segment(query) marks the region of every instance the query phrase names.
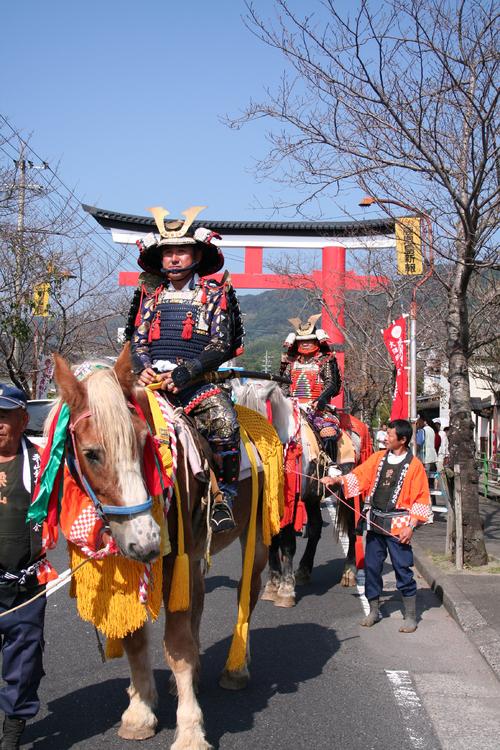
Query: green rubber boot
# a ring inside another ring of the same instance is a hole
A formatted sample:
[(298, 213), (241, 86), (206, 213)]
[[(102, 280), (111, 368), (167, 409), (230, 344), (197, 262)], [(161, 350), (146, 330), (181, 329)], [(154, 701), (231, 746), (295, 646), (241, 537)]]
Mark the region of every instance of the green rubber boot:
[(379, 598), (376, 598), (369, 601), (370, 609), (369, 613), (359, 624), (365, 627), (370, 627), (377, 623), (382, 617), (382, 616), (379, 610)]
[(417, 629), (416, 608), (416, 595), (408, 597), (403, 597), (404, 615), (404, 624), (399, 628), (399, 632), (406, 633), (412, 633)]

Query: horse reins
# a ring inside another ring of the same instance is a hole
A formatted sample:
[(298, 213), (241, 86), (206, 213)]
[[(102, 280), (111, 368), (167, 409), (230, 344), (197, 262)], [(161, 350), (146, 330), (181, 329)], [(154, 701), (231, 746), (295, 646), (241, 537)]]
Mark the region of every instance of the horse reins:
[(69, 471), (74, 478), (78, 478), (83, 488), (91, 500), (99, 517), (106, 523), (108, 516), (129, 516), (136, 515), (151, 509), (153, 503), (151, 495), (148, 494), (146, 501), (138, 504), (121, 506), (107, 505), (102, 503), (96, 495), (93, 489), (81, 470), (78, 458), (75, 436), (75, 430), (80, 421), (93, 416), (89, 410), (79, 415), (74, 421), (69, 423), (68, 427), (71, 437), (73, 452), (66, 451), (66, 459)]

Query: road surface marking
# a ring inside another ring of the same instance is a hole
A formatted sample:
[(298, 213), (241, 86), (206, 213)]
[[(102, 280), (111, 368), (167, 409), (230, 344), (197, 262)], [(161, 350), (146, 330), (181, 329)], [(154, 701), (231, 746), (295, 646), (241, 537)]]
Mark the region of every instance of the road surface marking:
[(424, 750), (430, 746), (425, 738), (426, 714), (421, 702), (414, 688), (412, 679), (408, 671), (404, 670), (385, 670), (387, 677), (392, 688), (394, 697), (403, 717), (405, 726), (412, 746), (417, 750)]

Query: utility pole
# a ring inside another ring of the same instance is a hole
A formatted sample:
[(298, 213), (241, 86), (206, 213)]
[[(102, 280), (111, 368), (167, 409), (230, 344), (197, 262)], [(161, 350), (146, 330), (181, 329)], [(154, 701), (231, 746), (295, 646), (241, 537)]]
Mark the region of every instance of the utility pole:
[[(24, 241), (26, 198), (27, 190), (39, 191), (43, 190), (42, 186), (36, 183), (27, 183), (27, 169), (48, 169), (48, 162), (36, 165), (31, 161), (25, 159), (26, 143), (20, 138), (19, 157), (14, 163), (19, 173), (18, 178), (12, 187), (17, 191), (17, 229), (15, 239), (13, 243), (14, 257), (14, 277), (13, 281), (14, 291), (14, 309), (17, 317), (21, 317), (22, 308)], [(22, 361), (21, 345), (19, 339), (14, 335), (12, 362), (12, 368), (16, 373), (20, 371)], [(34, 361), (34, 369), (38, 368), (38, 362)], [(37, 333), (35, 329), (35, 338)]]

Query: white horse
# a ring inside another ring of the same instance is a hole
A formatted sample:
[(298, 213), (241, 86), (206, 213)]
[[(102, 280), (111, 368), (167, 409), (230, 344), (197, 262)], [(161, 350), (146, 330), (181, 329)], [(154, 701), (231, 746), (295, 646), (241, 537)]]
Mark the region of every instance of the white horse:
[[(296, 550), (296, 536), (293, 522), (283, 527), (278, 535), (273, 538), (269, 552), (269, 577), (262, 598), (273, 601), (277, 606), (290, 607), (295, 605), (295, 583), (305, 583), (310, 580), (317, 546), (321, 535), (322, 523), (320, 503), (324, 495), (324, 487), (319, 481), (333, 461), (322, 451), (311, 446), (311, 430), (307, 424), (305, 416), (296, 399), (286, 397), (276, 381), (253, 380), (244, 385), (233, 379), (232, 384), (235, 401), (268, 417), (275, 428), (284, 446), (290, 445), (290, 441), (299, 442), (303, 452), (296, 469), (300, 476), (296, 501), (300, 498), (305, 504), (308, 521), (308, 538), (306, 547), (295, 575), (293, 571), (293, 560)], [(361, 441), (357, 434), (343, 432), (338, 445), (337, 466), (345, 474), (359, 461)], [(353, 564), (349, 562), (344, 576), (346, 585), (355, 585)], [(349, 523), (353, 521), (353, 513), (346, 507)], [(351, 556), (354, 560), (354, 539)]]

